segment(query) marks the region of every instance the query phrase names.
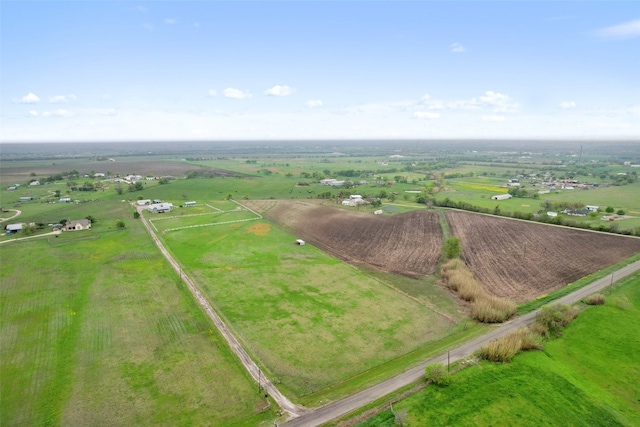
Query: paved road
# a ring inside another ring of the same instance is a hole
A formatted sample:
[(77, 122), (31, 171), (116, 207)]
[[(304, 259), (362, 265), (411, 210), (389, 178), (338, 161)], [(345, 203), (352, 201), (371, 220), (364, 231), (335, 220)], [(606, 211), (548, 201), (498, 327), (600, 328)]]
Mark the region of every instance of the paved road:
[(152, 229), (142, 213), (145, 207), (134, 206), (141, 215), (140, 217), (145, 227), (160, 250), (170, 264), (179, 275), (183, 281), (214, 323), (216, 327), (227, 341), (231, 349), (240, 359), (243, 365), (251, 375), (275, 401), (278, 405), (292, 417), (296, 417), (306, 412), (307, 410), (294, 404), (287, 398), (275, 387), (271, 381), (267, 379), (247, 353), (223, 321), (217, 314), (207, 300), (196, 287), (192, 280), (184, 274), (180, 266), (169, 253)]
[[(300, 426), (309, 427), (318, 426), (337, 418), (375, 401), (384, 396), (423, 378), (425, 366), (436, 363), (446, 363), (448, 353), (444, 353), (390, 379), (362, 391), (309, 412), (299, 417), (282, 424), (283, 427), (295, 427)], [(499, 337), (529, 324), (533, 322), (539, 310), (532, 312), (517, 318), (498, 328), (461, 346), (450, 351), (450, 361), (454, 362), (469, 356), (485, 344)], [(640, 270), (640, 260), (620, 269), (613, 274), (597, 281), (553, 302), (555, 303), (570, 304), (575, 303), (587, 296), (608, 286), (612, 281), (616, 281)]]

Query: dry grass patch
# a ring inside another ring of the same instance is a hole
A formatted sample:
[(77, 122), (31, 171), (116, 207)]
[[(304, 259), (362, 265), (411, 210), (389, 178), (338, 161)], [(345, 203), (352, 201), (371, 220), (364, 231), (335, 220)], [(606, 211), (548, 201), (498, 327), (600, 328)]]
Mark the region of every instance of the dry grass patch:
[(517, 307), (514, 302), (489, 294), (474, 277), (473, 273), (469, 270), (461, 259), (455, 258), (443, 265), (441, 273), (446, 282), (448, 287), (456, 291), (460, 298), (471, 303), (472, 318), (484, 323), (500, 323), (512, 317), (517, 312)]
[(584, 299), (584, 302), (589, 305), (603, 305), (605, 302), (605, 296), (599, 293), (594, 294), (588, 296), (588, 297)]
[(508, 362), (521, 351), (530, 350), (542, 350), (542, 346), (540, 343), (540, 337), (534, 333), (528, 328), (525, 327), (491, 342), (478, 350), (477, 355), (482, 359), (494, 362)]

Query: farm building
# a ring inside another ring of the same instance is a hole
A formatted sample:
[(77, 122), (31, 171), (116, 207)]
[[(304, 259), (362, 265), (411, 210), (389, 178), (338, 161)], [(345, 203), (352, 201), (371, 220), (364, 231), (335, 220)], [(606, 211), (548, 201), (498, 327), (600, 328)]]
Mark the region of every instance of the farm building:
[(334, 186), (343, 186), (345, 183), (345, 181), (339, 181), (335, 179), (322, 179), (324, 180), (320, 180), (320, 183), (323, 185)]
[(193, 207), (197, 205), (196, 201), (189, 201), (184, 203), (184, 207)]
[(23, 202), (31, 201), (35, 200), (35, 197), (25, 196), (27, 197), (20, 197), (18, 200), (18, 201)]
[(8, 224), (5, 228), (7, 234), (13, 234), (17, 233), (22, 230), (24, 224), (22, 223), (17, 223), (15, 224)]
[(305, 241), (301, 239), (297, 239), (296, 242), (296, 244), (301, 246), (305, 245)]
[(31, 186), (36, 186), (40, 185), (40, 182), (37, 180), (33, 181), (32, 181), (28, 184)]
[(351, 206), (353, 207), (362, 204), (367, 203), (363, 200), (361, 195), (352, 195), (348, 197), (350, 198), (342, 201), (342, 205), (345, 206)]
[(506, 200), (512, 198), (512, 195), (508, 194), (502, 194), (498, 195), (495, 195), (490, 198), (493, 200)]
[(141, 199), (143, 200), (139, 200), (135, 203), (139, 206), (143, 206), (151, 204), (151, 200), (149, 199)]
[(71, 202), (71, 198), (67, 197), (64, 197), (59, 199), (59, 203), (69, 203)]
[(587, 205), (586, 208), (588, 211), (593, 212), (597, 212), (599, 208), (599, 206), (591, 205)]
[(66, 222), (63, 229), (66, 231), (73, 231), (86, 230), (91, 229), (91, 221), (87, 219), (83, 219), (79, 220), (74, 220)]
[(150, 213), (158, 213), (171, 212), (173, 208), (173, 204), (169, 203), (161, 202), (163, 203), (155, 203), (151, 205), (147, 208)]

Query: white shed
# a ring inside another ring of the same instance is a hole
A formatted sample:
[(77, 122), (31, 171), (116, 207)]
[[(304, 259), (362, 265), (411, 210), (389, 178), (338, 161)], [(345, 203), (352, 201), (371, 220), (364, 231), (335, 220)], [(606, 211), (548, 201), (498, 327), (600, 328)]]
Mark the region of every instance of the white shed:
[(508, 194), (502, 194), (498, 195), (495, 195), (490, 198), (493, 200), (506, 200), (512, 198), (512, 195)]

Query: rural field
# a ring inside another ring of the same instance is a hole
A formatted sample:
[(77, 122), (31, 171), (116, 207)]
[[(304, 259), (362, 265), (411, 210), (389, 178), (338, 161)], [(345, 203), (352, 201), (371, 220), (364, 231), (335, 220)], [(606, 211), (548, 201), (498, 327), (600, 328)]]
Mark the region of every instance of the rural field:
[[(491, 364), (486, 362), (464, 369), (453, 376), (451, 385), (447, 387), (428, 386), (425, 390), (393, 405), (395, 413), (403, 414), (405, 426), (488, 426), (493, 425), (548, 426), (614, 426), (635, 426), (640, 424), (640, 376), (637, 359), (640, 348), (637, 331), (640, 326), (640, 275), (626, 278), (611, 294), (606, 294), (606, 305), (586, 307), (563, 332), (562, 337), (545, 343), (543, 352), (535, 351), (521, 353), (507, 364)], [(387, 410), (364, 422), (358, 423), (357, 427), (390, 427), (396, 425), (394, 414)]]
[[(180, 279), (157, 250), (131, 206), (139, 199), (160, 199), (174, 204), (174, 211), (161, 214), (142, 212), (167, 248), (266, 375), (291, 400), (312, 409), (382, 381), (491, 328), (470, 320), (467, 306), (441, 281), (442, 245), (448, 237), (459, 237), (465, 263), (488, 292), (523, 303), (539, 298), (640, 254), (640, 239), (439, 208), (428, 202), (448, 198), (492, 209), (497, 205), (489, 196), (509, 191), (503, 186), (509, 177), (533, 174), (601, 173), (600, 188), (499, 201), (500, 210), (536, 213), (544, 201), (609, 205), (638, 216), (637, 181), (613, 187), (611, 177), (630, 170), (616, 159), (608, 167), (570, 164), (566, 169), (556, 166), (557, 156), (549, 154), (522, 160), (511, 154), (479, 154), (443, 148), (441, 152), (423, 150), (414, 143), (386, 148), (383, 144), (364, 149), (356, 145), (269, 148), (265, 153), (219, 145), (204, 154), (193, 152), (153, 154), (154, 148), (92, 156), (79, 152), (70, 157), (27, 153), (2, 163), (0, 194), (3, 220), (19, 212), (19, 216), (3, 223), (35, 223), (34, 237), (51, 231), (51, 223), (92, 217), (92, 229), (12, 243), (26, 233), (0, 236), (1, 373), (0, 425), (271, 425), (278, 415), (263, 396)], [(119, 191), (114, 179), (125, 174), (175, 177), (168, 181), (142, 180), (141, 189), (125, 184)], [(341, 200), (357, 193), (382, 206), (342, 207)], [(541, 375), (540, 393), (567, 386), (566, 381)], [(320, 184), (325, 176), (349, 181), (343, 188)], [(622, 228), (635, 226), (638, 218), (615, 221)], [(603, 421), (601, 409), (588, 407), (587, 413)], [(567, 405), (589, 406), (579, 395)], [(578, 220), (595, 224), (603, 221), (599, 215)], [(520, 378), (539, 374), (524, 367)], [(505, 402), (498, 399), (494, 411), (504, 411)], [(110, 179), (93, 178), (94, 171), (108, 174)], [(91, 184), (88, 191), (76, 191), (78, 184)], [(401, 147), (417, 154), (396, 154)], [(186, 201), (196, 201), (196, 207), (183, 207)], [(484, 372), (498, 368), (480, 364)], [(563, 153), (565, 163), (574, 157)]]
[[(160, 254), (139, 222), (128, 220), (125, 229), (110, 229), (106, 220), (89, 232), (66, 233), (58, 237), (51, 236), (29, 241), (6, 243), (0, 247), (2, 260), (0, 302), (2, 317), (0, 326), (2, 374), (0, 401), (0, 424), (19, 426), (50, 425), (256, 425), (262, 420), (276, 417), (257, 393), (252, 381), (238, 363), (218, 333)], [(132, 210), (126, 203), (102, 201), (100, 206), (113, 217), (130, 218)], [(78, 205), (79, 213), (87, 206)]]
[(495, 295), (511, 299), (519, 303), (534, 299), (606, 267), (640, 253), (640, 238), (607, 234), (497, 217), (458, 211), (447, 211), (446, 216), (454, 236), (460, 238), (462, 248), (462, 258), (487, 290)]
[(419, 300), (408, 298), (383, 282), (341, 262), (310, 245), (300, 246), (295, 244), (295, 237), (262, 220), (215, 227), (186, 229), (164, 234), (163, 238), (214, 305), (223, 315), (247, 348), (284, 390), (298, 397), (306, 396), (417, 349), (452, 332), (460, 319), (452, 305), (437, 312)]
[(443, 242), (442, 232), (436, 212), (414, 211), (392, 216), (375, 216), (370, 213), (351, 211), (309, 202), (278, 201), (280, 202), (247, 202), (247, 204), (259, 211), (263, 209), (267, 218), (292, 230), (298, 235), (336, 257), (372, 269), (415, 277), (419, 277), (435, 273)]

